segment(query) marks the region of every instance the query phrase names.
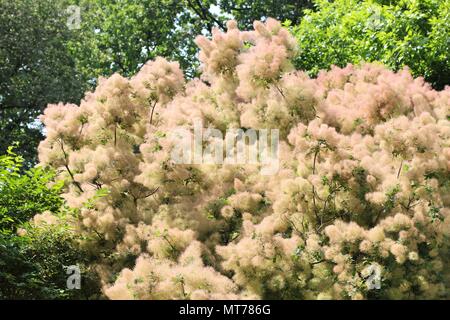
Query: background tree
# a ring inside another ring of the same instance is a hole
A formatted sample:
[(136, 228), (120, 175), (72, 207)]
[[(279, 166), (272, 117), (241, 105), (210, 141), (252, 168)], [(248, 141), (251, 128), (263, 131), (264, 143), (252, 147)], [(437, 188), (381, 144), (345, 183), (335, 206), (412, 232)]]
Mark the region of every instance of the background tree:
[(289, 20), (294, 25), (298, 24), (301, 20), (304, 8), (312, 9), (314, 8), (312, 0), (281, 0), (275, 1), (257, 0), (253, 1), (239, 0), (221, 0), (218, 4), (223, 12), (230, 13), (242, 28), (250, 28), (255, 20), (261, 20), (268, 17), (273, 17), (283, 22)]
[(71, 43), (71, 50), (81, 70), (89, 79), (94, 80), (99, 76), (108, 76), (115, 72), (128, 76), (132, 75), (148, 60), (158, 55), (163, 55), (182, 62), (186, 65), (195, 54), (191, 38), (204, 28), (204, 22), (190, 12), (184, 5), (184, 1), (166, 0), (161, 1), (151, 0), (138, 1), (134, 0), (119, 1), (95, 0), (71, 1), (81, 7), (81, 27), (78, 31), (82, 36)]
[(43, 138), (39, 125), (34, 121), (47, 104), (60, 101), (73, 102), (79, 101), (86, 87), (85, 82), (76, 69), (75, 62), (68, 49), (68, 42), (74, 35), (66, 26), (65, 9), (61, 1), (44, 0), (40, 1), (24, 0), (14, 1), (0, 0), (0, 67), (0, 126), (2, 134), (0, 136), (0, 154), (5, 153), (8, 147), (15, 141), (21, 142), (17, 152), (24, 156), (26, 160), (25, 166), (35, 162), (37, 143)]
[(362, 61), (380, 61), (392, 69), (398, 70), (406, 66), (410, 67), (414, 76), (423, 76), (437, 88), (442, 88), (450, 83), (450, 61), (449, 57), (450, 47), (450, 2), (441, 0), (407, 1), (387, 1), (377, 0), (373, 1), (347, 0), (328, 1), (316, 0), (317, 12), (308, 11), (299, 26), (293, 28), (299, 42), (300, 52), (296, 60), (297, 67), (315, 75), (322, 69), (328, 69), (331, 65), (344, 66), (348, 63), (358, 63)]

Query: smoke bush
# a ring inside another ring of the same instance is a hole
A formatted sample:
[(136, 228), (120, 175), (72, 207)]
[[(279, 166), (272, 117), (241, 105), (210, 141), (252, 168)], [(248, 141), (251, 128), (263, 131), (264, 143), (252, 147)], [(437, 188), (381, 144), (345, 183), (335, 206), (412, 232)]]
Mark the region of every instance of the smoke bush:
[[(449, 122), (450, 88), (437, 92), (420, 78), (414, 79), (408, 69), (395, 73), (378, 64), (350, 65), (321, 73), (313, 80), (290, 64), (298, 48), (294, 39), (276, 20), (268, 19), (266, 23), (255, 22), (253, 32), (238, 31), (235, 21), (228, 22), (228, 32), (214, 31), (211, 39), (198, 36), (203, 77), (186, 82), (177, 63), (158, 58), (145, 65), (135, 77), (127, 79), (117, 74), (101, 80), (95, 92), (88, 93), (80, 105), (49, 105), (41, 119), (46, 126), (47, 138), (39, 146), (40, 163), (57, 169), (59, 179), (65, 181), (64, 199), (78, 212), (77, 232), (87, 235), (84, 245), (98, 256), (97, 270), (102, 280), (104, 295), (114, 299), (191, 299), (282, 298), (287, 299), (450, 298), (450, 179), (450, 129)], [(204, 128), (217, 128), (223, 132), (230, 128), (280, 129), (279, 161), (281, 170), (271, 176), (261, 175), (257, 165), (175, 164), (170, 157), (177, 140), (170, 134), (178, 125), (193, 129), (195, 119), (201, 119)], [(374, 289), (366, 284), (374, 266), (380, 273), (380, 289)]]

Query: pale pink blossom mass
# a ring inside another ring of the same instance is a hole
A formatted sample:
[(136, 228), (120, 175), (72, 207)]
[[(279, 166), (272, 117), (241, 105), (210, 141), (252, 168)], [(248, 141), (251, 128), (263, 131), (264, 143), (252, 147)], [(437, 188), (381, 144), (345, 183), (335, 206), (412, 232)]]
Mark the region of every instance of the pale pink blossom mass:
[[(241, 32), (234, 21), (227, 22), (228, 31), (213, 30), (212, 39), (198, 36), (202, 75), (201, 79), (185, 80), (178, 63), (159, 58), (149, 62), (130, 80), (117, 74), (100, 81), (94, 92), (88, 93), (80, 105), (49, 105), (41, 117), (48, 135), (39, 147), (40, 164), (57, 169), (58, 179), (66, 181), (63, 195), (68, 205), (79, 211), (73, 226), (87, 237), (83, 244), (99, 257), (97, 268), (102, 280), (105, 295), (112, 299), (366, 299), (373, 294), (392, 299), (421, 298), (450, 298), (450, 121), (450, 87), (437, 92), (421, 78), (414, 79), (408, 69), (393, 72), (378, 64), (364, 64), (322, 71), (315, 79), (294, 68), (291, 61), (298, 49), (294, 37), (273, 18), (264, 22), (254, 22), (254, 31)], [(193, 130), (194, 119), (201, 119), (204, 128), (216, 128), (222, 131), (232, 128), (280, 129), (279, 171), (271, 176), (260, 175), (259, 164), (174, 164), (169, 155), (176, 142), (170, 134), (177, 125)], [(368, 265), (380, 266), (381, 289), (371, 289), (365, 285)], [(55, 222), (46, 213), (34, 220)]]

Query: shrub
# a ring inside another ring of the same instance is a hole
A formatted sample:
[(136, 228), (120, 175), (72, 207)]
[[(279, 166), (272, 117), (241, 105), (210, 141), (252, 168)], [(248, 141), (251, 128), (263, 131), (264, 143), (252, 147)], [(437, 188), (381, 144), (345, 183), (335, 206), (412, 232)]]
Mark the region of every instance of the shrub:
[[(91, 267), (91, 263), (95, 259), (86, 251), (79, 247), (80, 236), (75, 233), (66, 217), (59, 218), (53, 214), (48, 212), (34, 216), (34, 221), (20, 226), (19, 235), (0, 235), (0, 284), (0, 299), (86, 299), (101, 297), (98, 277)], [(81, 278), (81, 287), (77, 289), (71, 289), (67, 287), (67, 280), (70, 275), (67, 271), (67, 267), (75, 265), (79, 267)]]
[[(276, 20), (268, 19), (266, 23), (254, 22), (254, 31), (240, 32), (233, 21), (228, 22), (228, 32), (213, 31), (212, 39), (198, 37), (203, 76), (186, 83), (178, 64), (161, 58), (148, 62), (134, 78), (126, 79), (117, 74), (101, 80), (95, 91), (88, 94), (80, 105), (49, 105), (41, 119), (47, 129), (47, 138), (39, 146), (40, 163), (54, 168), (64, 183), (63, 197), (77, 213), (79, 233), (87, 239), (82, 244), (100, 258), (96, 266), (108, 298), (163, 299), (269, 298), (281, 299), (449, 298), (450, 170), (450, 130), (449, 121), (450, 89), (435, 91), (421, 78), (414, 79), (407, 69), (395, 73), (378, 64), (349, 65), (342, 69), (335, 67), (312, 80), (304, 72), (295, 70), (291, 61), (297, 52), (297, 42)], [(279, 161), (281, 170), (271, 176), (260, 175), (260, 165), (175, 164), (170, 154), (179, 142), (172, 132), (180, 125), (192, 130), (196, 119), (201, 120), (204, 128), (218, 128), (223, 132), (228, 128), (280, 129)], [(373, 275), (373, 269), (380, 277), (380, 290), (366, 285)]]
[[(79, 246), (80, 235), (75, 233), (72, 215), (67, 212), (62, 213), (63, 205), (63, 200), (60, 195), (63, 182), (55, 183), (53, 180), (55, 173), (42, 167), (38, 167), (22, 172), (23, 158), (16, 155), (10, 146), (7, 154), (0, 157), (0, 299), (61, 299), (74, 298), (85, 299), (100, 294), (98, 279), (89, 263), (96, 258), (89, 255), (87, 251)], [(82, 274), (82, 285), (80, 290), (69, 290), (66, 283), (68, 276), (64, 268), (71, 265), (78, 265)], [(53, 215), (49, 210), (58, 213)]]
[(63, 183), (55, 183), (49, 186), (52, 181), (54, 174), (51, 170), (47, 170), (42, 167), (38, 167), (22, 172), (22, 167), (24, 159), (13, 152), (14, 148), (10, 147), (5, 155), (0, 155), (0, 233), (7, 233), (15, 232), (16, 227), (20, 224), (27, 221), (36, 214), (46, 211), (58, 211), (62, 204), (62, 199), (60, 195)]
[(300, 44), (300, 52), (296, 60), (296, 65), (299, 69), (308, 71), (312, 75), (316, 75), (321, 69), (329, 69), (331, 65), (345, 67), (347, 63), (354, 63), (380, 61), (393, 70), (400, 70), (405, 66), (409, 66), (414, 76), (423, 76), (438, 89), (450, 84), (450, 62), (448, 54), (450, 47), (449, 37), (450, 31), (450, 5), (448, 1), (436, 0), (417, 1), (347, 0), (328, 1), (324, 0), (317, 0), (316, 5), (316, 11), (306, 11), (306, 15), (299, 25), (292, 28)]

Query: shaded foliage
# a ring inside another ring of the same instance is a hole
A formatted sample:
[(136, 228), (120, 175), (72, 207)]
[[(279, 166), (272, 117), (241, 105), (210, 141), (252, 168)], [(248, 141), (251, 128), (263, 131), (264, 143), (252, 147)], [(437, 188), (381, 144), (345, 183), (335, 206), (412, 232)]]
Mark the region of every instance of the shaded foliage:
[[(62, 182), (47, 186), (53, 181), (54, 173), (40, 167), (21, 172), (23, 158), (15, 154), (10, 146), (6, 155), (0, 155), (0, 299), (43, 299), (88, 298), (99, 293), (97, 277), (86, 264), (93, 259), (86, 250), (81, 249), (78, 243), (80, 238), (71, 227), (69, 223), (71, 215), (66, 212), (60, 217), (61, 223), (40, 225), (28, 222), (34, 215), (49, 211), (60, 212), (63, 202), (60, 196)], [(67, 289), (66, 281), (68, 276), (64, 268), (70, 265), (78, 265), (82, 274), (82, 286), (80, 290), (71, 290)]]
[(36, 148), (39, 141), (43, 137), (40, 127), (34, 121), (48, 103), (55, 103), (60, 101), (71, 102), (78, 102), (86, 87), (85, 82), (76, 70), (75, 61), (68, 49), (68, 41), (75, 35), (67, 28), (65, 9), (61, 1), (41, 0), (43, 1), (22, 0), (18, 1), (0, 0), (0, 67), (0, 126), (2, 133), (0, 137), (0, 154), (6, 152), (8, 146), (19, 140), (20, 145), (17, 150), (26, 160), (27, 167), (36, 162)]
[[(98, 297), (100, 292), (96, 274), (87, 265), (91, 258), (86, 250), (81, 250), (76, 242), (77, 236), (66, 226), (43, 226), (39, 227), (28, 225), (24, 236), (8, 235), (0, 235), (0, 299), (86, 299)], [(81, 289), (67, 289), (67, 275), (66, 268), (71, 265), (76, 265), (80, 268), (81, 280)]]
[(54, 176), (53, 172), (40, 167), (33, 168), (25, 172), (21, 172), (24, 159), (13, 152), (13, 148), (9, 147), (6, 155), (0, 156), (0, 232), (7, 233), (15, 232), (17, 225), (27, 221), (36, 214), (49, 210), (52, 211), (58, 211), (62, 204), (62, 199), (59, 195), (63, 185), (62, 182), (56, 183), (49, 187), (48, 185), (52, 180)]

